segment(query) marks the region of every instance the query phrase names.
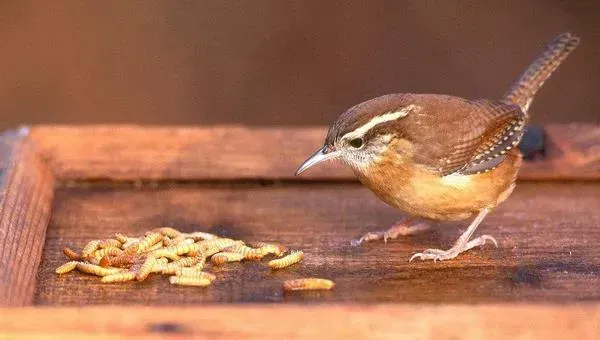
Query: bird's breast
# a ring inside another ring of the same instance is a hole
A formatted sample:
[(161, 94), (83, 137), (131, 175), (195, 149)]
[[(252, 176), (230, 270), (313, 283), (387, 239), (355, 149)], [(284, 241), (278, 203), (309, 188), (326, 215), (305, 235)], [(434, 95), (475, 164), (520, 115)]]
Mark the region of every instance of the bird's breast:
[(359, 179), (381, 199), (388, 204), (413, 216), (437, 220), (459, 220), (468, 218), (485, 208), (492, 209), (509, 196), (512, 191), (520, 163), (521, 157), (518, 152), (510, 152), (504, 162), (495, 169), (485, 173), (469, 175), (453, 174), (445, 176), (441, 176), (433, 170), (412, 163), (399, 160), (391, 160), (378, 162), (365, 171), (357, 172)]

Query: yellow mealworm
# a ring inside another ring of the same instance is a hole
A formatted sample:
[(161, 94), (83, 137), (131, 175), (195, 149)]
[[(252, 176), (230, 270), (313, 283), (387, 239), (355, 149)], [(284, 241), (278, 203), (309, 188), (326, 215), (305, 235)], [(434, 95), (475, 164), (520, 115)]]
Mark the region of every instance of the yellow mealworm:
[(206, 278), (212, 281), (216, 280), (216, 276), (213, 274), (196, 269), (192, 267), (193, 268), (180, 268), (174, 273), (178, 276), (195, 277), (197, 277)]
[(161, 248), (151, 252), (150, 254), (158, 258), (161, 257), (165, 257), (169, 259), (174, 261), (179, 259), (179, 257), (175, 252), (173, 248)]
[(171, 250), (175, 253), (175, 254), (180, 255), (188, 253), (192, 251), (199, 251), (200, 249), (200, 245), (195, 243), (191, 243), (193, 244), (180, 244), (173, 247), (165, 248)]
[(93, 257), (100, 258), (102, 258), (107, 255), (116, 256), (123, 254), (123, 250), (119, 248), (115, 247), (109, 247), (97, 250), (93, 253)]
[(159, 249), (163, 247), (163, 243), (161, 242), (159, 242), (155, 244), (147, 249), (147, 252), (149, 252)]
[(161, 227), (154, 230), (160, 233), (164, 236), (171, 238), (174, 238), (180, 235), (181, 233), (180, 231), (174, 228), (168, 227)]
[(200, 258), (196, 257), (185, 257), (171, 263), (171, 264), (176, 265), (179, 267), (188, 267), (192, 266), (196, 264), (200, 261)]
[(72, 260), (79, 260), (80, 258), (79, 254), (71, 249), (67, 247), (65, 247), (64, 249), (63, 247), (63, 252), (66, 256)]
[(244, 244), (244, 242), (239, 240), (235, 240), (226, 238), (219, 238), (217, 239), (201, 241), (197, 242), (196, 244), (200, 245), (200, 249), (206, 252), (206, 250), (213, 248), (218, 248), (220, 252), (221, 251), (226, 248), (237, 244)]
[(101, 248), (115, 247), (120, 248), (122, 244), (123, 243), (116, 239), (102, 239), (104, 240), (100, 240), (98, 246)]
[(194, 286), (205, 287), (211, 284), (212, 281), (206, 278), (197, 277), (177, 276), (171, 276), (169, 279), (170, 283), (173, 284), (189, 286)]
[(166, 236), (164, 236), (162, 242), (164, 247), (168, 247), (172, 245), (172, 239), (170, 237)]
[(267, 253), (264, 253), (259, 249), (252, 248), (242, 244), (237, 244), (223, 249), (224, 252), (231, 252), (243, 254), (245, 259), (247, 259), (254, 260), (263, 258), (266, 254)]
[(265, 254), (273, 254), (279, 257), (280, 257), (287, 251), (287, 247), (278, 244), (274, 244), (263, 242), (255, 242), (251, 243), (252, 247), (261, 249)]
[(84, 263), (80, 262), (76, 265), (77, 271), (78, 269), (81, 273), (82, 272), (99, 276), (105, 276), (117, 273), (122, 271), (122, 269), (118, 268), (105, 268), (94, 264), (88, 263)]
[(317, 278), (303, 278), (299, 279), (288, 280), (283, 283), (283, 288), (288, 291), (303, 290), (328, 290), (332, 289), (335, 285), (333, 281), (325, 279)]
[(156, 263), (152, 269), (152, 272), (155, 273), (161, 273), (165, 267), (168, 263), (168, 259), (164, 258), (159, 258), (161, 259), (157, 259)]
[(58, 274), (65, 274), (75, 269), (77, 265), (78, 261), (70, 261), (56, 268), (55, 272)]
[(206, 259), (207, 258), (219, 252), (220, 252), (220, 248), (219, 248), (215, 246), (212, 247), (203, 249), (202, 252), (202, 253)]
[(195, 232), (183, 234), (184, 237), (194, 239), (195, 241), (202, 240), (211, 240), (219, 238), (217, 235), (212, 234), (204, 232), (198, 232), (200, 231), (196, 232)]
[(155, 244), (161, 241), (162, 241), (163, 235), (159, 233), (152, 232), (147, 234), (144, 238), (140, 240), (139, 244), (138, 253), (142, 253)]
[(135, 279), (136, 279), (136, 273), (134, 272), (128, 271), (126, 272), (118, 273), (105, 276), (101, 278), (101, 282), (106, 283), (117, 283), (131, 281)]
[(240, 261), (244, 259), (244, 255), (239, 253), (226, 252), (222, 252), (216, 254), (211, 257), (211, 261), (216, 265), (220, 265), (227, 262), (236, 262)]
[(177, 237), (171, 238), (170, 242), (170, 246), (174, 246), (177, 245), (185, 240), (185, 237), (182, 235), (178, 235)]
[(202, 270), (204, 268), (206, 260), (206, 257), (202, 256), (199, 256), (198, 259), (199, 261), (193, 267), (197, 269)]
[(123, 254), (124, 255), (116, 256), (109, 256), (106, 260), (102, 259), (100, 265), (105, 266), (101, 264), (106, 262), (108, 259), (108, 265), (116, 267), (120, 267), (129, 266), (131, 265), (138, 260), (139, 256)]
[(99, 240), (92, 240), (87, 243), (82, 250), (81, 255), (83, 257), (87, 257), (91, 255), (98, 247), (100, 242)]
[(273, 269), (279, 269), (287, 267), (299, 262), (303, 259), (304, 255), (305, 254), (301, 251), (293, 251), (292, 253), (280, 259), (272, 260), (267, 264)]
[(139, 247), (139, 243), (132, 243), (126, 247), (124, 243), (123, 246), (124, 255), (125, 254), (130, 255), (134, 255), (138, 253)]
[(145, 261), (137, 272), (136, 274), (136, 278), (138, 281), (142, 281), (146, 279), (149, 274), (151, 273), (157, 262), (156, 258), (152, 256), (148, 256)]
[(138, 240), (136, 238), (132, 238), (125, 235), (121, 233), (116, 233), (114, 236), (114, 238), (118, 240), (119, 242), (123, 243), (130, 242)]

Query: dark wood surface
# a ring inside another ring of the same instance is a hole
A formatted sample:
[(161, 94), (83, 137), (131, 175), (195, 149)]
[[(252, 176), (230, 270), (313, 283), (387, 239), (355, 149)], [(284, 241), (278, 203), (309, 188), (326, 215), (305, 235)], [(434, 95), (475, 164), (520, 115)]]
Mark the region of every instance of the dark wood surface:
[[(255, 128), (226, 126), (205, 128), (145, 127), (122, 125), (103, 126), (40, 126), (32, 129), (32, 137), (38, 144), (42, 153), (49, 161), (57, 178), (63, 180), (95, 180), (99, 179), (118, 180), (234, 180), (238, 179), (355, 180), (355, 176), (345, 167), (335, 162), (330, 162), (311, 169), (298, 178), (293, 175), (300, 163), (322, 146), (326, 131), (325, 127), (305, 128)], [(600, 125), (588, 124), (546, 125), (546, 158), (525, 164), (519, 174), (521, 179), (574, 179), (579, 180), (600, 179)]]
[[(0, 304), (9, 306), (36, 305), (33, 309), (0, 309), (0, 337), (49, 337), (80, 338), (97, 332), (107, 336), (189, 334), (226, 338), (234, 332), (245, 338), (312, 336), (332, 330), (332, 339), (373, 334), (382, 338), (434, 334), (436, 338), (595, 338), (598, 333), (600, 289), (600, 181), (598, 140), (600, 131), (597, 125), (547, 126), (547, 157), (525, 165), (520, 178), (535, 180), (520, 182), (514, 194), (484, 221), (476, 235), (491, 234), (499, 241), (499, 248), (487, 247), (471, 251), (450, 262), (407, 262), (410, 254), (431, 247), (448, 248), (469, 222), (445, 223), (424, 234), (391, 241), (370, 243), (355, 249), (348, 242), (370, 230), (384, 229), (402, 217), (398, 212), (378, 201), (369, 191), (355, 182), (352, 174), (340, 166), (319, 168), (297, 181), (290, 181), (296, 166), (320, 143), (325, 129), (274, 129), (218, 128), (214, 129), (144, 128), (130, 126), (76, 127), (35, 127), (29, 136), (8, 132), (0, 136)], [(227, 265), (215, 271), (219, 279), (208, 289), (169, 286), (166, 277), (154, 276), (142, 284), (101, 285), (97, 279), (76, 272), (58, 278), (53, 270), (65, 260), (60, 250), (64, 246), (80, 247), (89, 239), (109, 236), (115, 232), (139, 233), (162, 224), (188, 230), (205, 230), (246, 240), (278, 241), (307, 252), (304, 263), (272, 273), (264, 261)], [(321, 276), (337, 281), (334, 291), (282, 293), (281, 281), (302, 276)], [(94, 308), (89, 306), (108, 304), (121, 306)], [(582, 301), (593, 306), (580, 307)]]
[[(499, 241), (499, 249), (489, 246), (468, 252), (448, 262), (407, 262), (411, 254), (429, 247), (449, 247), (468, 223), (444, 223), (429, 233), (390, 241), (369, 243), (357, 248), (349, 245), (349, 241), (367, 231), (385, 228), (402, 216), (379, 201), (366, 189), (356, 184), (305, 184), (267, 186), (235, 185), (189, 186), (151, 189), (65, 188), (57, 190), (41, 266), (35, 302), (41, 305), (80, 306), (97, 304), (178, 305), (249, 302), (374, 303), (415, 303), (572, 302), (600, 300), (600, 215), (596, 212), (600, 204), (600, 183), (533, 183), (520, 183), (511, 198), (484, 221), (476, 234), (491, 234)], [(297, 266), (271, 273), (264, 261), (226, 265), (214, 271), (219, 278), (211, 287), (204, 289), (170, 286), (166, 277), (153, 276), (147, 282), (110, 285), (101, 284), (97, 278), (77, 273), (58, 277), (52, 270), (66, 260), (60, 249), (65, 246), (81, 247), (87, 240), (112, 236), (115, 232), (139, 234), (154, 227), (166, 225), (188, 230), (203, 230), (246, 240), (278, 241), (307, 253), (306, 260)], [(303, 276), (318, 276), (332, 279), (338, 284), (333, 291), (283, 294), (281, 288), (282, 280)]]
[(39, 264), (47, 225), (50, 217), (53, 192), (53, 177), (48, 167), (40, 159), (34, 141), (26, 138), (26, 129), (22, 131), (4, 134), (0, 140), (0, 208), (0, 306), (21, 306), (31, 304), (36, 281), (36, 270)]
[(80, 339), (84, 338), (105, 339), (142, 338), (147, 339), (306, 339), (430, 339), (443, 340), (462, 339), (466, 340), (525, 339), (529, 340), (546, 339), (597, 339), (600, 322), (600, 308), (596, 306), (547, 306), (515, 305), (477, 306), (433, 306), (393, 304), (374, 306), (354, 305), (314, 306), (280, 305), (275, 308), (268, 305), (177, 307), (126, 307), (118, 306), (75, 308), (52, 308), (0, 309), (0, 337), (11, 339)]

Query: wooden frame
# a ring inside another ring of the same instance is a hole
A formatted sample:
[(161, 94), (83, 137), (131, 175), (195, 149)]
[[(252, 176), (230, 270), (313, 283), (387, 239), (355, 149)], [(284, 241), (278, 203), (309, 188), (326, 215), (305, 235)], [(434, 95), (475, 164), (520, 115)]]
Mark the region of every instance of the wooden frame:
[[(322, 128), (249, 128), (228, 126), (205, 128), (160, 128), (128, 126), (40, 126), (5, 132), (0, 139), (0, 305), (6, 307), (24, 307), (32, 304), (36, 280), (35, 274), (40, 260), (46, 230), (51, 213), (55, 183), (97, 180), (128, 181), (225, 181), (250, 179), (284, 181), (354, 181), (353, 175), (346, 169), (316, 168), (299, 179), (293, 176), (296, 166), (320, 145), (326, 130)], [(246, 328), (237, 323), (238, 334), (250, 337), (297, 335), (308, 338), (322, 330), (340, 337), (347, 335), (367, 335), (369, 329), (410, 334), (416, 334), (417, 330), (437, 328), (446, 336), (456, 335), (462, 338), (479, 338), (481, 334), (463, 333), (466, 325), (473, 322), (482, 322), (478, 329), (482, 330), (504, 312), (514, 315), (514, 319), (504, 319), (497, 327), (508, 327), (498, 336), (517, 336), (539, 331), (549, 337), (563, 338), (567, 335), (590, 339), (600, 327), (600, 304), (586, 307), (509, 306), (465, 307), (455, 306), (418, 308), (408, 305), (388, 305), (377, 307), (341, 306), (320, 306), (307, 310), (298, 306), (278, 307), (280, 320), (274, 321), (251, 316), (273, 308), (268, 306), (247, 306), (192, 309), (193, 313), (185, 313), (180, 326), (185, 330), (200, 331), (191, 314), (210, 319), (235, 318), (248, 323)], [(600, 178), (600, 125), (546, 125), (547, 141), (546, 159), (525, 164), (520, 174), (522, 180), (596, 180)], [(84, 319), (73, 315), (79, 310), (68, 308), (48, 311), (44, 309), (23, 309), (18, 315), (45, 320), (38, 330), (70, 334), (79, 331), (92, 331), (99, 320), (119, 323), (114, 318), (125, 313), (132, 315), (132, 326), (124, 326), (123, 331), (136, 330), (149, 321), (171, 320), (156, 308), (132, 310), (126, 307), (89, 308)], [(0, 310), (0, 333), (22, 332), (28, 326), (10, 309)], [(554, 317), (565, 321), (548, 332), (532, 323), (532, 319), (551, 323)], [(344, 327), (323, 321), (329, 319), (350, 320), (351, 315), (360, 315), (361, 319)], [(293, 332), (298, 318), (306, 318), (306, 324), (316, 327), (314, 331)], [(212, 334), (225, 334), (216, 323), (201, 330)], [(82, 322), (53, 323), (67, 319), (77, 319)], [(568, 322), (583, 322), (575, 328)], [(156, 330), (151, 327), (141, 331), (151, 333)]]

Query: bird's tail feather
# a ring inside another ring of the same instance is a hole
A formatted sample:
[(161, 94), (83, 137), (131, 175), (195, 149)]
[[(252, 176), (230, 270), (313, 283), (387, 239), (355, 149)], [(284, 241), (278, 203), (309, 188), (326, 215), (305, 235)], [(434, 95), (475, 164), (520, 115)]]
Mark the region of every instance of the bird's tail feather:
[(544, 83), (573, 50), (578, 46), (580, 39), (568, 32), (559, 35), (548, 44), (546, 48), (527, 69), (522, 75), (511, 87), (504, 96), (504, 99), (520, 106), (524, 113), (526, 114), (534, 96)]

